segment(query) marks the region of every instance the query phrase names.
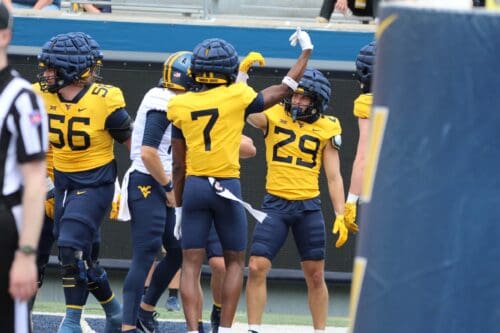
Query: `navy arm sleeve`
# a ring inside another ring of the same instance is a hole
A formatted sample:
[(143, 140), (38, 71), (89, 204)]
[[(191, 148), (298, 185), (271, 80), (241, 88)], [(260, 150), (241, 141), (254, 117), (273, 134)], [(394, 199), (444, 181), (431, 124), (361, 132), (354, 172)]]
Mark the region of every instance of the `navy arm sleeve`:
[(144, 146), (149, 146), (154, 148), (158, 148), (161, 143), (164, 134), (170, 122), (167, 118), (165, 112), (156, 110), (150, 110), (147, 112), (142, 144)]
[(263, 96), (261, 92), (260, 91), (250, 105), (246, 108), (245, 113), (245, 118), (246, 120), (247, 116), (253, 113), (258, 113), (264, 111), (264, 100)]
[(124, 108), (121, 108), (116, 110), (108, 116), (105, 123), (105, 127), (109, 132), (112, 137), (117, 141), (121, 143), (125, 142), (131, 137), (132, 131), (132, 121), (128, 113)]

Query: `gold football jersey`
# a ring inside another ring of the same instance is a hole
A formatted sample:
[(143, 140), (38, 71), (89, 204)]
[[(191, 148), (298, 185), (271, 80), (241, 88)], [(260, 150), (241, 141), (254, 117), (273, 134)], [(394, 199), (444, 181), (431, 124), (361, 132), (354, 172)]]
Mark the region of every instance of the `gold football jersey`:
[(323, 151), (327, 143), (342, 132), (339, 120), (332, 116), (323, 115), (313, 123), (294, 121), (286, 112), (283, 105), (277, 105), (264, 111), (268, 121), (268, 128), (265, 138), (267, 169), (266, 189), (268, 193), (289, 200), (302, 200), (314, 198), (319, 195), (319, 175), (322, 163)]
[(367, 94), (361, 94), (356, 100), (355, 99), (353, 112), (356, 117), (361, 118), (370, 118), (372, 105), (373, 101), (373, 96), (372, 92)]
[(239, 149), (243, 127), (245, 121), (244, 117), (245, 111), (258, 94), (244, 83), (236, 83), (229, 86), (221, 86), (201, 92), (192, 93), (192, 92), (176, 96), (171, 99), (168, 105), (167, 117), (175, 126), (181, 130), (186, 141), (187, 150), (186, 155), (186, 175), (222, 177), (226, 178), (239, 177), (240, 170), (239, 157)]
[(106, 118), (116, 110), (125, 107), (125, 102), (121, 90), (113, 86), (93, 83), (77, 103), (61, 101), (57, 93), (42, 92), (37, 83), (33, 86), (43, 99), (48, 114), (49, 124), (49, 140), (53, 150), (53, 160), (54, 168), (62, 172), (79, 172), (94, 169), (107, 164), (114, 159), (113, 144), (113, 139), (105, 127)]

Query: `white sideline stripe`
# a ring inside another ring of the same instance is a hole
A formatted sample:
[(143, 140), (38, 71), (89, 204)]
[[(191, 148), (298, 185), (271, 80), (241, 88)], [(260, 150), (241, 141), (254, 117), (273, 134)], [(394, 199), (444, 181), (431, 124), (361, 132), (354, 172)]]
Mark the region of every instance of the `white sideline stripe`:
[[(298, 325), (294, 326), (290, 325), (261, 325), (262, 333), (313, 333), (313, 328), (308, 326)], [(234, 323), (233, 328), (235, 333), (247, 333), (248, 327), (247, 323)], [(347, 333), (347, 327), (327, 327), (325, 333)], [(63, 313), (34, 312), (33, 314), (36, 315), (57, 316), (62, 318), (65, 314)], [(103, 319), (106, 318), (102, 315), (96, 315), (84, 314), (84, 319), (90, 318), (91, 319)], [(184, 322), (184, 320), (174, 319), (159, 319), (160, 322)]]

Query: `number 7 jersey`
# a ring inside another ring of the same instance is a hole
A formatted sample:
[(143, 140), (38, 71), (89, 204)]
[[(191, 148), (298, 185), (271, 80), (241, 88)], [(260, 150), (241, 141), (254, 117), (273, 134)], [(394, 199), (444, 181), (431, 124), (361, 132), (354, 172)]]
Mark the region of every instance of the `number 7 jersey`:
[(221, 86), (200, 92), (191, 92), (176, 96), (171, 99), (168, 105), (167, 117), (174, 125), (182, 131), (187, 146), (186, 159), (186, 174), (196, 176), (208, 176), (228, 178), (239, 178), (239, 150), (245, 119), (246, 108), (256, 99), (257, 94), (252, 88), (242, 83), (236, 83), (228, 86)]
[(265, 138), (267, 168), (266, 189), (268, 193), (289, 200), (303, 200), (319, 196), (319, 175), (325, 146), (342, 132), (339, 120), (335, 117), (322, 115), (319, 119), (312, 123), (294, 121), (286, 112), (283, 105), (277, 105), (264, 111), (268, 121), (268, 126)]
[(49, 121), (49, 140), (54, 152), (53, 156), (54, 168), (62, 172), (78, 172), (90, 170), (103, 166), (113, 161), (114, 157), (113, 145), (114, 141), (106, 126), (106, 119), (115, 111), (125, 107), (125, 102), (121, 90), (112, 86), (93, 83), (83, 91), (79, 99), (69, 102), (61, 100), (57, 93), (48, 93), (40, 91), (39, 84), (32, 85), (43, 98), (47, 110)]

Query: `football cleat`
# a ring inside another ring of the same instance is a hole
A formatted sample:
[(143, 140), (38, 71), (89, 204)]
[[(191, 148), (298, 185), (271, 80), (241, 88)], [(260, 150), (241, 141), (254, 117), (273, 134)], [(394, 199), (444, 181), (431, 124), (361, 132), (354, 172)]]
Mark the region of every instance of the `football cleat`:
[(140, 308), (138, 313), (137, 328), (145, 333), (154, 333), (158, 332), (159, 324), (157, 320), (155, 319), (160, 315), (156, 312), (146, 311)]
[(166, 305), (165, 304), (167, 311), (180, 311), (180, 306), (178, 298), (175, 296), (171, 296), (167, 298)]

